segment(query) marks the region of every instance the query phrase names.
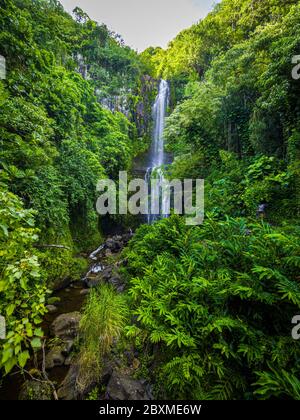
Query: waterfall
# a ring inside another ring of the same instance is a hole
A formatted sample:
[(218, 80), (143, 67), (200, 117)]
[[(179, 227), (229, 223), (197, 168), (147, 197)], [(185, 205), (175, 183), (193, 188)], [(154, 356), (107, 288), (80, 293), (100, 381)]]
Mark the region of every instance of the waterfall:
[(159, 88), (159, 91), (154, 104), (153, 109), (154, 130), (153, 137), (153, 141), (151, 153), (152, 168), (157, 168), (164, 164), (164, 141), (163, 134), (165, 123), (165, 118), (166, 116), (169, 97), (169, 85), (165, 80), (161, 80)]
[[(169, 101), (169, 86), (167, 81), (161, 80), (159, 87), (159, 91), (152, 109), (152, 115), (154, 123), (153, 138), (149, 156), (150, 165), (147, 170), (145, 179), (149, 187), (152, 185), (152, 190), (150, 204), (147, 221), (149, 224), (161, 217), (166, 217), (168, 216), (167, 212), (168, 204), (164, 199), (162, 203), (158, 204), (157, 201), (160, 201), (161, 195), (161, 191), (164, 181), (164, 175), (162, 166), (166, 163), (164, 149), (164, 138), (163, 134), (165, 125), (165, 120), (167, 113), (167, 109)], [(151, 202), (153, 206), (153, 200), (155, 200), (159, 208), (158, 212), (154, 214), (151, 211)], [(154, 177), (158, 181), (155, 183), (150, 183)]]

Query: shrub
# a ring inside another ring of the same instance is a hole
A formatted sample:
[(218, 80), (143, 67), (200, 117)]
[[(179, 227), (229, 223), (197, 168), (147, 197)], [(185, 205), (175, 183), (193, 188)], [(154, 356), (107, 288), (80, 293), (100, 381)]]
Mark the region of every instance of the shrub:
[[(159, 357), (155, 363), (160, 396), (190, 399), (242, 399), (284, 396), (295, 398), (297, 385), (293, 377), (299, 369), (300, 345), (291, 338), (291, 319), (299, 312), (300, 304), (299, 269), (300, 263), (300, 247), (299, 238), (290, 227), (289, 234), (263, 223), (252, 224), (243, 219), (228, 219), (222, 222), (207, 218), (203, 226), (190, 228), (186, 226), (183, 218), (173, 216), (150, 226), (141, 227), (126, 252), (128, 259), (127, 274), (132, 277), (129, 292), (133, 300), (133, 310), (137, 318), (137, 325), (143, 334), (147, 333), (147, 342), (153, 346), (159, 346)], [(275, 390), (274, 382), (265, 380), (271, 367), (274, 376), (280, 377), (282, 371), (289, 372), (282, 381), (277, 381)], [(295, 390), (287, 381), (295, 382)], [(138, 330), (131, 326), (128, 331)]]
[(16, 364), (23, 369), (30, 356), (30, 350), (37, 350), (41, 345), (41, 339), (43, 333), (39, 326), (46, 311), (45, 306), (45, 298), (47, 291), (44, 281), (40, 274), (40, 265), (33, 246), (38, 239), (37, 231), (34, 227), (34, 215), (32, 211), (24, 210), (21, 200), (5, 189), (0, 191), (0, 293), (0, 314), (6, 318), (6, 339), (0, 341), (0, 368), (4, 368), (5, 373), (9, 373)]

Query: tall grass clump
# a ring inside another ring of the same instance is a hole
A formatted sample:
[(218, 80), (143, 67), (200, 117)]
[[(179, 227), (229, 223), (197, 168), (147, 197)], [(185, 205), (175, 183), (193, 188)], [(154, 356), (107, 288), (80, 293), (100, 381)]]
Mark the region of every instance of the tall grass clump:
[(110, 350), (115, 340), (119, 338), (126, 322), (127, 308), (124, 297), (116, 293), (115, 289), (109, 285), (103, 285), (91, 291), (84, 308), (84, 313), (80, 325), (80, 335), (81, 341), (79, 359), (79, 364), (80, 368), (78, 384), (81, 389), (85, 389), (90, 384), (98, 380), (101, 374), (103, 363), (103, 358)]

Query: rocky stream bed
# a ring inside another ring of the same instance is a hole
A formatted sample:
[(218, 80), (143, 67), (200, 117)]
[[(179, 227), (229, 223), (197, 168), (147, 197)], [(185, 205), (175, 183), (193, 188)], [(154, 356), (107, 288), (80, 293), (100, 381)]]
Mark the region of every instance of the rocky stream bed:
[(134, 375), (140, 364), (137, 354), (134, 349), (128, 350), (122, 359), (127, 361), (120, 363), (120, 356), (113, 350), (104, 362), (104, 366), (101, 378), (95, 383), (91, 383), (84, 388), (78, 387), (78, 380), (79, 370), (78, 359), (74, 350), (78, 336), (81, 313), (86, 297), (90, 293), (91, 289), (103, 283), (108, 283), (114, 286), (118, 293), (123, 293), (126, 286), (118, 272), (118, 268), (125, 263), (118, 258), (121, 251), (131, 238), (132, 232), (110, 237), (95, 251), (89, 256), (90, 266), (88, 271), (81, 281), (75, 283), (71, 282), (55, 292), (53, 296), (57, 298), (57, 303), (47, 306), (48, 312), (43, 323), (43, 328), (46, 338), (44, 350), (37, 355), (26, 367), (26, 373), (15, 372), (5, 379), (0, 390), (0, 400), (32, 399), (47, 400), (53, 399), (70, 400), (86, 399), (91, 391), (96, 387), (100, 390), (96, 398), (110, 400), (147, 400), (152, 399), (151, 385), (145, 380), (136, 380)]

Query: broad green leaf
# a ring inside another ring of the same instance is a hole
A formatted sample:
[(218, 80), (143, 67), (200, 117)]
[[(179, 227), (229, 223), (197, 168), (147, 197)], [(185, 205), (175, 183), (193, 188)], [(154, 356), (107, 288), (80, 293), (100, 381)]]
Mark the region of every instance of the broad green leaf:
[(31, 341), (31, 345), (34, 350), (40, 349), (42, 345), (41, 343), (41, 339), (36, 337), (37, 338), (32, 339)]
[(18, 355), (18, 362), (21, 368), (23, 368), (26, 364), (30, 357), (28, 350), (23, 352)]

